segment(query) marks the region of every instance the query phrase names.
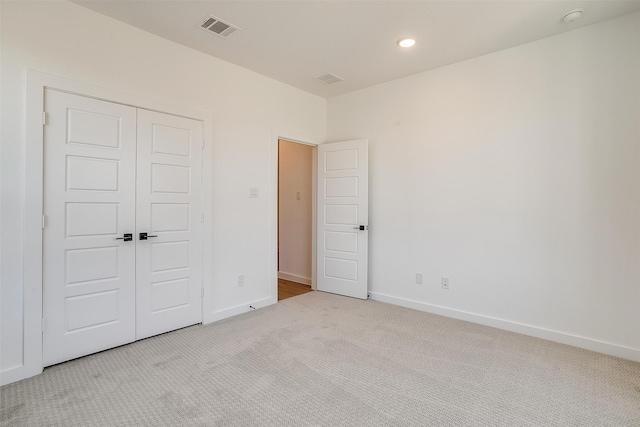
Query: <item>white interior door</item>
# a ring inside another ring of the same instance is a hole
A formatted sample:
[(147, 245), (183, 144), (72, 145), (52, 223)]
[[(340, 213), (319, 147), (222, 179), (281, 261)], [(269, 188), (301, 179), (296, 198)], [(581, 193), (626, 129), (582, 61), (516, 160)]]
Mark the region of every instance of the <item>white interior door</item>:
[(317, 290), (363, 299), (367, 299), (368, 237), (368, 140), (359, 140), (318, 145), (317, 232)]
[(135, 240), (122, 240), (123, 234), (135, 232), (135, 180), (136, 120), (135, 108), (50, 90), (45, 91), (45, 109), (47, 113), (47, 124), (44, 131), (44, 210), (46, 225), (43, 231), (43, 315), (44, 319), (43, 358), (46, 366), (127, 343), (135, 340)]
[[(138, 156), (136, 257), (137, 261), (136, 287), (137, 291), (137, 339), (143, 338), (201, 322), (201, 213), (202, 122), (147, 110), (138, 110)], [(140, 233), (147, 233), (148, 237), (145, 241)]]

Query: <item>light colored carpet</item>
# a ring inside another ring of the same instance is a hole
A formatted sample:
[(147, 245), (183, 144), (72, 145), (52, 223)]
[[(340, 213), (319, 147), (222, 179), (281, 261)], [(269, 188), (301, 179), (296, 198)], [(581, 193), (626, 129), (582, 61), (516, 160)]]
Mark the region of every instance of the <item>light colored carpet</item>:
[(42, 375), (0, 388), (1, 424), (10, 426), (159, 426), (163, 425), (238, 426), (408, 426), (640, 426), (640, 364), (633, 362), (525, 336), (372, 301), (362, 301), (313, 291), (284, 301), (276, 305), (205, 326), (195, 326), (45, 369)]

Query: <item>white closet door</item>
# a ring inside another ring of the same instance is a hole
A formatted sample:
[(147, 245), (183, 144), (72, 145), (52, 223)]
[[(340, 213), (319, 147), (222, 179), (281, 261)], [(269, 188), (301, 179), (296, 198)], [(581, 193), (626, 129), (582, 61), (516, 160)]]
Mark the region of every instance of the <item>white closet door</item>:
[[(201, 322), (201, 194), (202, 122), (175, 116), (139, 109), (138, 114), (138, 139), (137, 160), (138, 170), (137, 193), (137, 216), (136, 257), (137, 319), (136, 338), (140, 339)], [(148, 237), (145, 241), (139, 233), (147, 233)]]
[(135, 340), (135, 241), (116, 240), (126, 233), (135, 233), (135, 183), (136, 109), (129, 107), (46, 89), (45, 98), (47, 121), (44, 132), (44, 205), (46, 220), (43, 236), (43, 310), (44, 320), (43, 355), (46, 366), (127, 343)]

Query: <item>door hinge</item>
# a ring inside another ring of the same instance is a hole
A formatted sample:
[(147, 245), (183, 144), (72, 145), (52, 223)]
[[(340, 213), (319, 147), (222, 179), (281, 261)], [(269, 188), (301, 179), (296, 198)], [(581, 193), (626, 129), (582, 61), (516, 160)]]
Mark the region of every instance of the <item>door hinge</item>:
[(202, 289), (201, 287), (201, 297), (204, 297), (204, 292), (205, 292), (203, 287)]
[(202, 147), (203, 151), (205, 147), (205, 139), (202, 139), (201, 149)]
[(204, 212), (202, 212), (201, 215), (201, 223), (204, 223)]
[(41, 228), (44, 229), (45, 227), (45, 219), (46, 221), (45, 215), (42, 215), (41, 220)]
[(43, 126), (46, 125), (46, 112), (43, 111), (42, 114), (42, 124)]
[(41, 321), (41, 332), (45, 333), (44, 332), (44, 318), (42, 318)]

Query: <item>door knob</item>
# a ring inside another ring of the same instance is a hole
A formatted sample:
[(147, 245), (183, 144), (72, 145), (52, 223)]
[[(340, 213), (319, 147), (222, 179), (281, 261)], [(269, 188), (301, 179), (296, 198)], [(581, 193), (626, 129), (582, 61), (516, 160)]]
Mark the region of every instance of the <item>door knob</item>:
[(355, 230), (359, 230), (363, 231), (364, 230), (368, 230), (368, 226), (362, 225), (360, 225), (352, 228)]
[(132, 233), (127, 233), (123, 234), (123, 236), (124, 237), (116, 238), (116, 240), (124, 240), (125, 242), (134, 240), (133, 239), (132, 236)]
[(149, 235), (145, 232), (141, 232), (140, 234), (139, 232), (139, 240), (147, 240), (149, 238), (154, 238), (159, 236), (155, 235)]

